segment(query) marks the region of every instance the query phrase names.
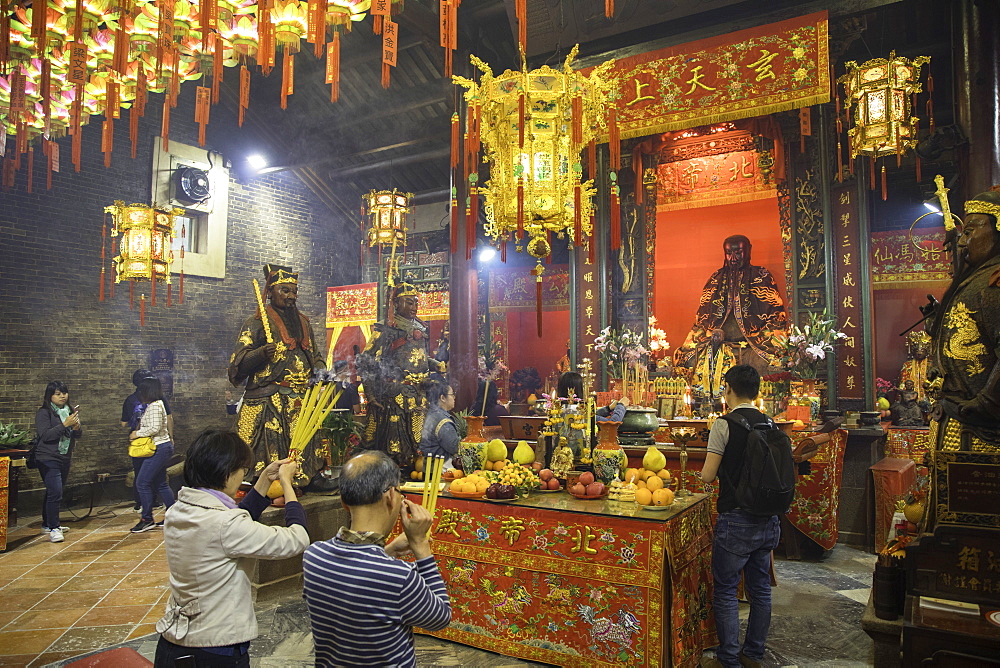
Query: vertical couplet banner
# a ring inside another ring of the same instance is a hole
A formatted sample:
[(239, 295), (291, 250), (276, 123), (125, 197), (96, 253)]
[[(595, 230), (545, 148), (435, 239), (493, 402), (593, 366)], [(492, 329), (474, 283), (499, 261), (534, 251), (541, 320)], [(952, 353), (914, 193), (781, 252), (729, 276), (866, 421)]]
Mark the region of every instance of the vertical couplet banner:
[(601, 331), (599, 288), (600, 284), (597, 265), (590, 260), (589, 244), (596, 243), (595, 238), (585, 239), (584, 245), (576, 246), (573, 251), (576, 269), (577, 282), (575, 293), (577, 323), (573, 323), (577, 333), (575, 354), (578, 367), (583, 359), (589, 359), (593, 362), (591, 368), (599, 373), (600, 356), (594, 349), (594, 341)]
[(860, 222), (856, 200), (857, 196), (853, 186), (843, 186), (833, 189), (831, 193), (835, 276), (835, 307), (829, 310), (837, 315), (835, 327), (847, 336), (837, 350), (837, 398), (862, 401), (866, 398), (865, 369), (872, 361), (870, 352), (865, 349), (863, 341), (863, 317), (860, 272)]

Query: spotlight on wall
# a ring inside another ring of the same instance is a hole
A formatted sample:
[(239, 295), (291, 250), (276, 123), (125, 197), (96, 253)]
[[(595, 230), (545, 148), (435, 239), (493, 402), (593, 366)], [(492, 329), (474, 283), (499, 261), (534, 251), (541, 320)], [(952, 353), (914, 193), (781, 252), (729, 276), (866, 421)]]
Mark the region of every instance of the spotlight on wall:
[(258, 170), (265, 168), (267, 165), (267, 161), (262, 155), (258, 154), (253, 154), (247, 157), (247, 161), (253, 169)]
[(941, 213), (940, 204), (936, 196), (923, 201), (923, 206), (933, 213)]
[(485, 246), (480, 249), (478, 255), (478, 260), (481, 262), (490, 262), (495, 258), (497, 253), (495, 248), (491, 246)]

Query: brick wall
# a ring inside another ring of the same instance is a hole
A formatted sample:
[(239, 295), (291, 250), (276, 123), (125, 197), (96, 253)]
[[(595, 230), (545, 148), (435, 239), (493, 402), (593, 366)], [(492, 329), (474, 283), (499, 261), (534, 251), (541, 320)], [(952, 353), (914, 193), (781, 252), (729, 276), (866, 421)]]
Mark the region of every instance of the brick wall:
[[(185, 276), (185, 302), (166, 309), (159, 289), (157, 308), (147, 308), (145, 327), (140, 328), (138, 308), (130, 312), (127, 284), (118, 285), (114, 300), (98, 301), (103, 207), (117, 200), (149, 203), (154, 140), (160, 129), (161, 96), (151, 94), (146, 116), (141, 120), (137, 159), (131, 160), (127, 112), (117, 124), (112, 168), (104, 168), (100, 145), (101, 117), (84, 127), (82, 172), (73, 172), (69, 137), (59, 140), (62, 172), (53, 175), (53, 189), (46, 191), (43, 159), (35, 160), (34, 193), (26, 193), (26, 167), (18, 173), (16, 187), (0, 194), (0, 391), (0, 421), (14, 420), (33, 431), (34, 415), (47, 382), (57, 378), (69, 384), (72, 403), (80, 403), (85, 435), (78, 445), (71, 471), (70, 483), (93, 481), (97, 472), (123, 473), (130, 469), (125, 437), (119, 422), (122, 400), (134, 390), (130, 378), (134, 369), (146, 366), (149, 351), (162, 348), (174, 350), (173, 395), (177, 449), (182, 452), (197, 432), (207, 426), (227, 424), (224, 396), (228, 361), (240, 323), (255, 308), (250, 278), (262, 278), (261, 266), (269, 261), (288, 265), (300, 272), (299, 308), (311, 319), (319, 341), (323, 341), (325, 287), (359, 282), (357, 223), (332, 212), (290, 171), (230, 184), (228, 243), (225, 280)], [(193, 122), (194, 84), (186, 84), (172, 115), (170, 139), (197, 146), (197, 127)], [(233, 131), (248, 135), (222, 107), (214, 107), (210, 136)], [(21, 478), (21, 489), (41, 486), (36, 471)]]

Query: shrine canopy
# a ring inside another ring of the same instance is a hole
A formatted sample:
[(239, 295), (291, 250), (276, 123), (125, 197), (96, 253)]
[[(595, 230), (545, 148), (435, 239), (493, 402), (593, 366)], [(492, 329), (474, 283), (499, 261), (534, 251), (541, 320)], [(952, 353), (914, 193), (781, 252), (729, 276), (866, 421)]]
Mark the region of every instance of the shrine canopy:
[(623, 139), (764, 115), (829, 102), (831, 94), (827, 11), (674, 46), (616, 60), (607, 78), (617, 82), (617, 96), (614, 101), (620, 135)]
[[(373, 282), (327, 288), (326, 322), (327, 336), (327, 368), (332, 368), (333, 361), (339, 359), (353, 360), (353, 346), (357, 345), (361, 351), (371, 339), (372, 327), (379, 319), (378, 306), (378, 284)], [(421, 292), (419, 298), (418, 317), (425, 321), (446, 321), (449, 317), (449, 294), (447, 290)]]

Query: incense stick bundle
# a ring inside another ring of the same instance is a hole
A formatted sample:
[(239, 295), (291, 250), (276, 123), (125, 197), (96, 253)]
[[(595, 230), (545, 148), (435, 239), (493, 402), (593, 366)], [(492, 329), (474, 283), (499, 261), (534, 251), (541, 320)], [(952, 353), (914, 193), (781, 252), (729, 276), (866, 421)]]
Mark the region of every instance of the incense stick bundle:
[(290, 440), (289, 453), (300, 453), (311, 440), (342, 394), (342, 390), (334, 394), (335, 383), (329, 383), (318, 383), (309, 388), (303, 398), (298, 418), (293, 426)]

